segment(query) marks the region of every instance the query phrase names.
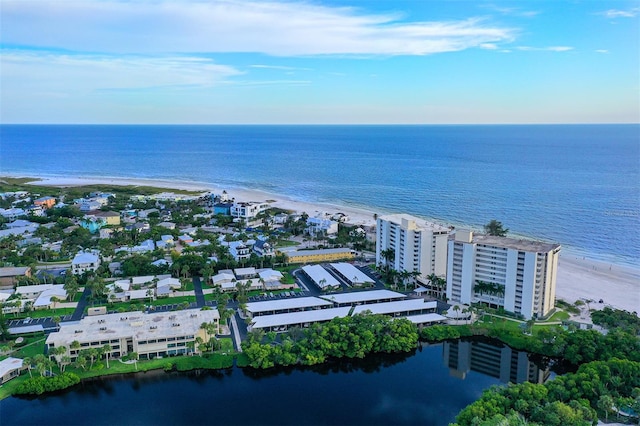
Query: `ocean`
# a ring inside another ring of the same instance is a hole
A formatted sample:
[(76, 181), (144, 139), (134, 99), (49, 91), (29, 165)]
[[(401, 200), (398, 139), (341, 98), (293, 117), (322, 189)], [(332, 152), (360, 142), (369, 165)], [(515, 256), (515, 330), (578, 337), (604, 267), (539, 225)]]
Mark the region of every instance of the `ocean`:
[(492, 219), (500, 220), (513, 236), (522, 236), (561, 244), (566, 252), (608, 262), (637, 266), (640, 258), (640, 125), (626, 125), (342, 126), (261, 126), (5, 125), (0, 126), (0, 175), (110, 177), (156, 179), (210, 183), (230, 189), (242, 187), (286, 195), (304, 201), (333, 203), (367, 208), (379, 213), (404, 212), (446, 224), (477, 229)]

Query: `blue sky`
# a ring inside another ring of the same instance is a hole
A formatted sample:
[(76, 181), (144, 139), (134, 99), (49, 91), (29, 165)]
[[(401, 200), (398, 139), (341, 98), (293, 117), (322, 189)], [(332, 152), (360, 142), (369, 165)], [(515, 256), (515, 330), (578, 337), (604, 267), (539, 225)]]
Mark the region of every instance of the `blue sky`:
[(299, 1), (79, 0), (0, 0), (0, 123), (51, 123), (338, 124), (594, 123), (640, 122), (640, 1), (550, 1), (323, 0)]

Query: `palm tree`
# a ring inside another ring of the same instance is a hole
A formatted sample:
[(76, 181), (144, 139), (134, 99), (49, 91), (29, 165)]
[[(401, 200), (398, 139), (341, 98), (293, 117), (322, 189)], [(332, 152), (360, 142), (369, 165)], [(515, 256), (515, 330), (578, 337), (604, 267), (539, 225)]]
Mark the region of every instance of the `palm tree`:
[(503, 224), (501, 222), (494, 219), (484, 226), (485, 233), (492, 236), (497, 236), (504, 237), (508, 233), (509, 229), (505, 229), (503, 228)]
[(61, 299), (55, 296), (52, 296), (50, 299), (50, 300), (53, 304), (53, 311), (55, 315), (55, 311), (57, 303), (59, 303)]
[(407, 290), (407, 279), (411, 277), (412, 275), (412, 273), (405, 270), (404, 270), (399, 273), (399, 277), (401, 281), (404, 285), (405, 293)]
[(107, 369), (109, 369), (109, 362), (110, 352), (112, 351), (112, 347), (108, 344), (106, 344), (102, 346), (102, 352), (105, 354), (106, 358)]
[(394, 261), (395, 259), (395, 251), (392, 247), (384, 250), (383, 249), (380, 253), (381, 257), (385, 260), (385, 264), (387, 271), (388, 271), (390, 267), (390, 263)]
[(151, 304), (153, 300), (153, 297), (154, 293), (153, 289), (149, 288), (149, 290), (148, 288), (145, 295), (149, 297), (149, 303)]
[(457, 312), (461, 309), (459, 305), (454, 305), (452, 309), (456, 312), (456, 320), (458, 317)]
[(24, 358), (23, 359), (23, 365), (25, 365), (27, 367), (30, 377), (32, 377), (31, 368), (32, 368), (33, 360), (31, 357), (26, 357)]
[(67, 365), (69, 365), (71, 362), (71, 358), (67, 355), (63, 355), (60, 360), (61, 372), (65, 372), (64, 371)]
[(137, 363), (139, 356), (137, 352), (130, 352), (129, 355), (129, 359), (133, 359), (135, 365), (136, 371), (138, 370)]

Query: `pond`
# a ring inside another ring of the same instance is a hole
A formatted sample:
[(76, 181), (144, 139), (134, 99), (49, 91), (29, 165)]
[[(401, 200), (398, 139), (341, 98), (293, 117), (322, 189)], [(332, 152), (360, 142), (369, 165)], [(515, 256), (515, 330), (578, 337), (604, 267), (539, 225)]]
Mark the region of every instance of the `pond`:
[(527, 380), (542, 383), (553, 373), (534, 362), (527, 353), (514, 350), (497, 342), (480, 339), (472, 339), (425, 345), (412, 354), (370, 356), (363, 360), (333, 362), (315, 367), (260, 370), (234, 368), (220, 372), (167, 373), (158, 371), (120, 377), (101, 378), (60, 393), (32, 399), (12, 397), (0, 402), (0, 417), (2, 425), (70, 425), (81, 424), (104, 425), (215, 425), (414, 425), (448, 425), (461, 409), (478, 398), (484, 389), (496, 384)]

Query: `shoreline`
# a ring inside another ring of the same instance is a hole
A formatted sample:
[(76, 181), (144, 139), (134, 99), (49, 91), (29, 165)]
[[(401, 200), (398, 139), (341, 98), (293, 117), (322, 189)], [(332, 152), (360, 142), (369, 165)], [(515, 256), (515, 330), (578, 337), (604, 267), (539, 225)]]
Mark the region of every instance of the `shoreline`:
[[(640, 269), (629, 265), (590, 257), (563, 247), (559, 262), (556, 291), (556, 297), (570, 303), (580, 300), (590, 299), (596, 301), (590, 304), (590, 309), (601, 309), (608, 306), (633, 312), (640, 312)], [(347, 214), (350, 218), (347, 223), (355, 225), (370, 226), (375, 224), (374, 214), (383, 215), (389, 213), (384, 211), (376, 212), (370, 208), (340, 205), (328, 202), (316, 202), (299, 200), (283, 194), (276, 194), (261, 190), (217, 185), (204, 182), (156, 179), (113, 177), (68, 177), (44, 176), (27, 176), (36, 180), (26, 184), (56, 187), (69, 187), (96, 184), (102, 184), (122, 186), (151, 186), (159, 188), (220, 193), (225, 189), (230, 196), (243, 201), (256, 201), (277, 200), (271, 206), (300, 213), (305, 212), (311, 216), (324, 213), (332, 214), (339, 212)], [(4, 174), (11, 177), (25, 177), (9, 174)], [(451, 225), (437, 222), (445, 226)], [(523, 236), (515, 234), (517, 238)], [(598, 303), (601, 298), (603, 303)]]

